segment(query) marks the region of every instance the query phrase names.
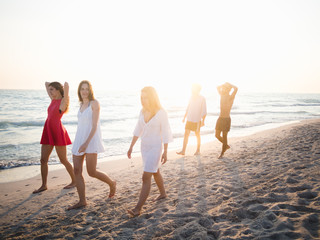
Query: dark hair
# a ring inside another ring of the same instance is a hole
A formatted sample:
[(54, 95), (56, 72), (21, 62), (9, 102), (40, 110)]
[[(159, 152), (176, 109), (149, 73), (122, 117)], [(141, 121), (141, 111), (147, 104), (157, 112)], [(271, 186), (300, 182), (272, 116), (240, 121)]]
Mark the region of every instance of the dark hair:
[(64, 97), (64, 92), (63, 85), (61, 83), (57, 82), (52, 82), (48, 85), (54, 87), (55, 89), (59, 91), (62, 97)]
[(80, 102), (83, 102), (83, 100), (80, 93), (81, 88), (83, 84), (88, 84), (89, 88), (89, 101), (91, 101), (95, 99), (94, 96), (91, 83), (87, 80), (82, 80), (84, 81), (81, 81), (78, 87), (78, 97)]

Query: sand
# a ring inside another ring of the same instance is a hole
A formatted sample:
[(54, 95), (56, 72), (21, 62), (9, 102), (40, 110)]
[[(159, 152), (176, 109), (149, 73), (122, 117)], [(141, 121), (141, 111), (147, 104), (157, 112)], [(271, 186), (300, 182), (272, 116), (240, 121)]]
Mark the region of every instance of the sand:
[(40, 185), (40, 176), (21, 181), (0, 184), (0, 239), (7, 239), (215, 239), (320, 239), (320, 120), (307, 120), (301, 122), (243, 137), (229, 139), (231, 149), (227, 151), (223, 159), (218, 159), (221, 145), (216, 141), (203, 145), (201, 156), (193, 156), (194, 148), (189, 146), (186, 156), (182, 157), (170, 152), (168, 162), (161, 168), (169, 198), (156, 202), (151, 201), (158, 193), (154, 181), (151, 192), (141, 215), (135, 218), (130, 218), (126, 210), (135, 207), (141, 186), (141, 160), (139, 156), (132, 161), (125, 159), (118, 161), (98, 163), (99, 168), (117, 181), (117, 193), (115, 199), (107, 200), (109, 190), (107, 185), (85, 175), (88, 206), (78, 210), (65, 211), (67, 207), (79, 200), (75, 189), (66, 190), (62, 188), (69, 182), (68, 175), (64, 169), (49, 171), (48, 190), (36, 195), (30, 193)]

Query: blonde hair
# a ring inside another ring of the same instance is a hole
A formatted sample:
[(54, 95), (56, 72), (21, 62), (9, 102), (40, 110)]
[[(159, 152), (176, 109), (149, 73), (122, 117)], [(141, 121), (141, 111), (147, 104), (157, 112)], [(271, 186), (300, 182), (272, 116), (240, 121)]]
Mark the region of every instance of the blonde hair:
[(162, 107), (160, 103), (160, 101), (158, 95), (156, 91), (153, 87), (149, 86), (142, 88), (141, 92), (144, 92), (147, 96), (149, 103), (150, 109), (147, 109), (143, 108), (143, 111), (150, 111), (152, 114), (153, 115), (157, 113)]

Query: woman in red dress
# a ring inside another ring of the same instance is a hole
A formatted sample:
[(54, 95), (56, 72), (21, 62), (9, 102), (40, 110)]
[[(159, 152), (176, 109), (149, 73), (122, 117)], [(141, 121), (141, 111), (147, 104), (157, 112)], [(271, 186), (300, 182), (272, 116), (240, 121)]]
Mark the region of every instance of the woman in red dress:
[(59, 82), (45, 82), (46, 89), (48, 94), (51, 99), (51, 103), (48, 108), (48, 116), (46, 121), (44, 127), (40, 144), (42, 144), (41, 149), (41, 171), (42, 183), (41, 187), (32, 193), (38, 193), (47, 190), (48, 162), (51, 152), (55, 146), (56, 151), (61, 163), (65, 166), (71, 178), (72, 182), (68, 185), (63, 188), (67, 189), (75, 187), (75, 179), (72, 165), (68, 162), (67, 157), (67, 150), (66, 146), (71, 144), (71, 141), (66, 130), (61, 122), (61, 119), (64, 113), (68, 110), (69, 100), (69, 86), (66, 81), (63, 87)]

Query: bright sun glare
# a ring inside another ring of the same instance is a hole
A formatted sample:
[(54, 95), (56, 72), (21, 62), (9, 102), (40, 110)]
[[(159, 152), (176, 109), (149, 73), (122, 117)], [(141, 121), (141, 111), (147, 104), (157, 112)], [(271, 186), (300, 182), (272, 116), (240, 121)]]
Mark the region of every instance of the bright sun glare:
[(217, 85), (227, 81), (232, 82), (244, 91), (269, 92), (277, 91), (286, 92), (320, 92), (320, 45), (320, 21), (319, 16), (320, 2), (314, 1), (303, 2), (299, 1), (206, 1), (202, 2), (184, 1), (163, 1), (159, 2), (147, 1), (49, 1), (32, 0), (28, 1), (4, 1), (0, 2), (1, 35), (0, 44), (1, 88), (43, 88), (44, 81), (68, 81), (74, 89), (82, 79), (89, 79), (97, 89), (140, 89), (144, 86), (151, 85), (163, 92), (172, 92), (181, 95), (185, 92), (189, 95), (191, 83), (197, 82), (202, 85), (204, 91), (215, 91)]

